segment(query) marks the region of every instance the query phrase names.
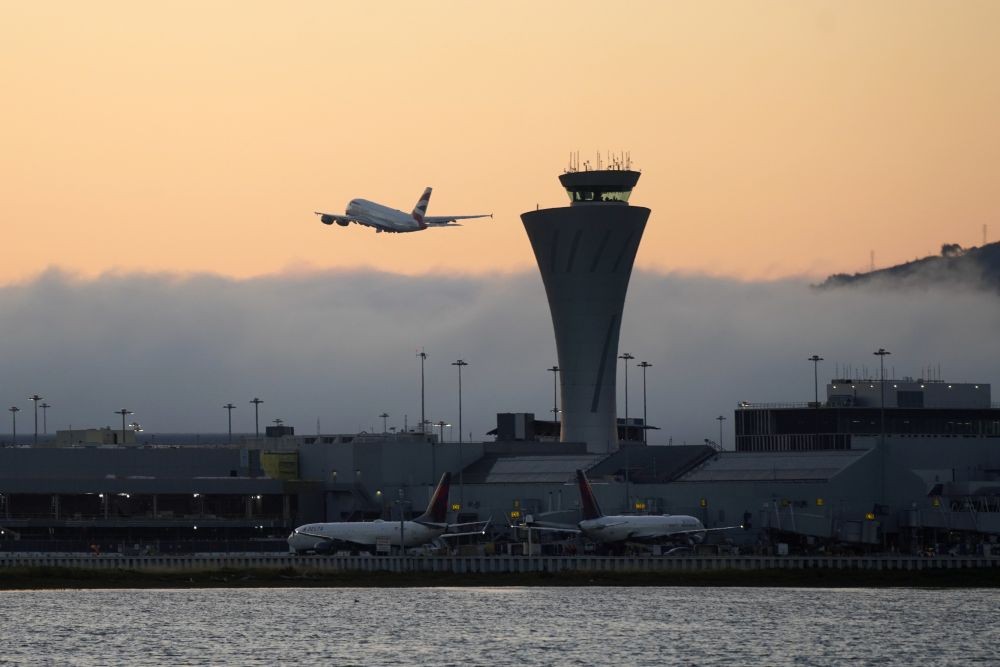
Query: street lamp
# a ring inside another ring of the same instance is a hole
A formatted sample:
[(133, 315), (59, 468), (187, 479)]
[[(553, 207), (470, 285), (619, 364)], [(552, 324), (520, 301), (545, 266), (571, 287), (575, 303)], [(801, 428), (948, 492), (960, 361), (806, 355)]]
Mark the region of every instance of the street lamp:
[(133, 412), (123, 408), (115, 412), (115, 414), (120, 414), (122, 418), (122, 435), (121, 444), (124, 445), (125, 443), (126, 421), (126, 416), (129, 415), (134, 414)]
[(723, 448), (723, 423), (726, 419), (726, 417), (722, 415), (715, 418), (718, 420), (720, 425), (719, 446), (720, 450), (724, 449)]
[(404, 533), (405, 521), (405, 515), (404, 506), (408, 504), (412, 505), (412, 501), (406, 500), (403, 497), (403, 490), (401, 487), (398, 492), (399, 498), (394, 502), (398, 506), (400, 526), (400, 541), (401, 555), (405, 557), (406, 555), (405, 537)]
[(254, 405), (255, 409), (255, 439), (259, 441), (259, 405), (264, 401), (256, 397), (249, 402)]
[(463, 437), (462, 406), (462, 371), (463, 367), (469, 364), (463, 360), (459, 359), (450, 365), (456, 366), (458, 370), (458, 386), (459, 432), (458, 450), (460, 462), (459, 473), (460, 499), (460, 503), (464, 508), (464, 474), (463, 476), (464, 462), (462, 449)]
[(388, 413), (384, 412), (379, 415), (379, 416), (383, 421), (383, 434), (387, 433), (387, 418), (389, 417)]
[(43, 398), (37, 394), (34, 394), (28, 398), (33, 401), (34, 405), (34, 430), (33, 445), (37, 447), (38, 425), (37, 421), (38, 413), (39, 401), (43, 400)]
[(439, 427), (439, 434), (440, 432), (439, 441), (443, 443), (443, 428), (450, 426), (450, 424), (442, 420), (434, 424)]
[(415, 355), (420, 359), (421, 383), (421, 433), (425, 433), (425, 425), (426, 421), (425, 410), (425, 392), (424, 369), (425, 361), (427, 357), (426, 353), (422, 350)]
[(232, 439), (231, 411), (237, 407), (233, 403), (228, 403), (222, 407), (227, 410), (228, 418), (228, 441), (231, 445)]
[(624, 407), (625, 429), (626, 440), (628, 433), (628, 415), (629, 411), (628, 404), (628, 362), (635, 357), (629, 353), (624, 353), (617, 358), (624, 360), (625, 373), (624, 374)]
[(12, 415), (12, 445), (16, 445), (16, 413), (20, 411), (20, 407), (12, 406), (8, 409)]
[(47, 409), (53, 406), (43, 402), (40, 406), (43, 412), (43, 434), (47, 435)]
[(880, 348), (872, 354), (880, 357), (880, 392), (881, 396), (880, 407), (880, 447), (881, 453), (880, 457), (881, 469), (881, 497), (883, 504), (885, 501), (885, 461), (886, 457), (885, 446), (885, 406), (884, 357), (892, 353), (882, 348)]
[(556, 364), (546, 370), (553, 373), (553, 406), (552, 410), (553, 416), (553, 421), (558, 420), (558, 414), (559, 412), (557, 400), (557, 390), (558, 374), (560, 369)]
[(643, 386), (643, 444), (647, 443), (648, 424), (647, 417), (647, 404), (646, 381), (646, 372), (648, 368), (654, 366), (646, 361), (643, 361), (636, 366), (642, 368)]
[(821, 357), (815, 354), (806, 360), (814, 362), (814, 406), (819, 409), (820, 406), (818, 399), (818, 362), (825, 360)]

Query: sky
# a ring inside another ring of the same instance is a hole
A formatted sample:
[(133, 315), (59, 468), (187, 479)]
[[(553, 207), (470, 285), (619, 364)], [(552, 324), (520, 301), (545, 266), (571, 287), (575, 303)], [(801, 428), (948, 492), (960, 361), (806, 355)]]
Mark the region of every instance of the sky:
[[(104, 1), (0, 3), (0, 185), (0, 216), (5, 232), (0, 284), (23, 281), (54, 267), (90, 278), (111, 272), (213, 273), (241, 278), (308, 270), (360, 268), (414, 275), (513, 273), (534, 266), (518, 214), (529, 209), (566, 203), (557, 179), (573, 150), (592, 161), (598, 152), (627, 151), (643, 174), (631, 201), (654, 211), (636, 264), (641, 269), (757, 280), (808, 277), (867, 268), (872, 251), (879, 267), (933, 253), (945, 242), (979, 245), (984, 224), (1000, 234), (995, 177), (1000, 164), (1000, 4), (991, 1), (779, 2), (635, 2), (609, 9), (607, 2), (295, 2), (180, 2), (161, 4)], [(341, 212), (350, 199), (361, 196), (409, 211), (426, 185), (435, 187), (429, 214), (490, 213), (496, 217), (454, 229), (388, 237), (360, 227), (328, 228), (317, 222), (313, 210)]]
[[(625, 313), (620, 348), (650, 362), (650, 421), (662, 427), (655, 443), (703, 442), (739, 401), (808, 400), (812, 390), (811, 354), (824, 355), (828, 378), (838, 363), (863, 368), (879, 346), (892, 350), (893, 373), (918, 375), (923, 365), (940, 363), (953, 381), (996, 380), (996, 293), (945, 287), (817, 292), (808, 286), (830, 274), (886, 266), (936, 253), (944, 242), (973, 246), (998, 235), (996, 175), (1000, 165), (1000, 2), (773, 2), (516, 2), (171, 2), (0, 2), (0, 225), (0, 402), (31, 410), (24, 397), (37, 392), (49, 400), (51, 428), (118, 423), (112, 411), (126, 407), (151, 431), (224, 431), (225, 402), (235, 402), (234, 429), (251, 431), (249, 398), (262, 397), (262, 423), (280, 417), (302, 432), (372, 430), (385, 410), (396, 427), (419, 414), (417, 348), (428, 351), (428, 419), (456, 421), (455, 358), (465, 358), (466, 430), (481, 438), (499, 411), (548, 411), (555, 345), (542, 286), (519, 214), (567, 202), (557, 180), (575, 150), (585, 159), (626, 150), (642, 175), (630, 203), (651, 208)], [(351, 198), (364, 197), (409, 211), (427, 185), (434, 186), (429, 215), (494, 213), (458, 228), (394, 235), (320, 224), (313, 210), (340, 212)], [(641, 388), (631, 371), (632, 415)]]

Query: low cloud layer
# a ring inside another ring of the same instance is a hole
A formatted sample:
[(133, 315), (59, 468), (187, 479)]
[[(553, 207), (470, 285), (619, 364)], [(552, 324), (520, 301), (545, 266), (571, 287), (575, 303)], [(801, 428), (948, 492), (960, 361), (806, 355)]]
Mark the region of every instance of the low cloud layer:
[[(0, 402), (20, 407), (18, 433), (32, 432), (30, 393), (39, 393), (50, 403), (49, 430), (121, 424), (114, 411), (126, 407), (151, 432), (222, 433), (226, 428), (225, 402), (234, 402), (233, 431), (253, 432), (253, 396), (261, 397), (261, 427), (280, 417), (300, 433), (329, 432), (381, 429), (380, 413), (387, 412), (391, 426), (415, 425), (420, 416), (419, 349), (426, 348), (427, 419), (457, 423), (457, 369), (449, 364), (461, 357), (471, 364), (463, 370), (464, 430), (479, 439), (494, 425), (496, 411), (531, 411), (544, 417), (552, 407), (552, 375), (544, 370), (557, 361), (544, 289), (536, 273), (497, 277), (408, 277), (372, 272), (321, 272), (238, 281), (212, 276), (112, 275), (84, 282), (53, 270), (28, 283), (0, 288)], [(718, 439), (717, 415), (727, 415), (725, 443), (732, 446), (732, 413), (737, 401), (772, 402), (812, 400), (812, 353), (824, 356), (819, 378), (833, 377), (836, 363), (877, 374), (876, 348), (890, 349), (886, 373), (917, 376), (925, 366), (940, 363), (946, 380), (994, 382), (1000, 375), (996, 338), (1000, 327), (1000, 300), (995, 292), (950, 288), (899, 291), (875, 287), (817, 291), (798, 281), (757, 283), (637, 272), (633, 279), (622, 328), (621, 349), (653, 364), (648, 374), (649, 420), (661, 428), (651, 440), (657, 445)], [(629, 368), (629, 413), (641, 416), (642, 391), (640, 370)], [(619, 364), (619, 407), (623, 406), (622, 375)], [(5, 423), (0, 440), (9, 439), (10, 417)]]

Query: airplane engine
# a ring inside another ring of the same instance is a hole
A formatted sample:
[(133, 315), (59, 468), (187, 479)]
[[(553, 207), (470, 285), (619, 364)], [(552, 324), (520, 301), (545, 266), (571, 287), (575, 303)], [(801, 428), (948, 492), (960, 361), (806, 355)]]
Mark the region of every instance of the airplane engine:
[(329, 225), (334, 224), (332, 223), (336, 220), (332, 216), (323, 214), (325, 215), (320, 215), (320, 219), (323, 224)]
[(338, 220), (337, 223), (340, 226), (345, 227), (349, 225), (349, 222), (347, 221), (342, 221)]

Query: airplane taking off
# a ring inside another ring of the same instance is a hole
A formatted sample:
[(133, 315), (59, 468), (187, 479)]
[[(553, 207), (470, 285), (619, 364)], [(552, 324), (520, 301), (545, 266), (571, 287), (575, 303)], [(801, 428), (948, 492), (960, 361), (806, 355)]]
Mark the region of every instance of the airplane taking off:
[[(479, 531), (448, 533), (449, 528), (471, 524), (448, 524), (446, 518), (449, 497), (450, 473), (445, 472), (432, 496), (426, 512), (413, 520), (402, 521), (338, 522), (309, 524), (296, 528), (288, 538), (290, 551), (299, 554), (308, 552), (329, 553), (339, 550), (373, 549), (380, 538), (396, 546), (400, 545), (400, 533), (402, 527), (404, 547), (420, 546), (440, 537), (448, 538), (466, 535), (480, 535), (484, 533), (488, 522)], [(479, 526), (485, 522), (473, 522)]]
[(441, 227), (462, 226), (456, 220), (492, 217), (492, 214), (452, 216), (425, 216), (432, 190), (431, 186), (427, 187), (411, 214), (363, 199), (353, 199), (348, 203), (344, 216), (316, 211), (323, 223), (328, 225), (337, 224), (345, 227), (352, 223), (373, 227), (377, 232), (400, 233), (421, 231), (430, 227)]
[(567, 532), (582, 534), (595, 542), (606, 544), (628, 542), (656, 543), (680, 540), (699, 543), (703, 541), (708, 531), (728, 530), (736, 527), (717, 528), (707, 529), (696, 517), (683, 515), (603, 515), (590, 483), (583, 470), (577, 470), (576, 474), (581, 500), (582, 519), (575, 528), (536, 524), (527, 526), (533, 529)]

